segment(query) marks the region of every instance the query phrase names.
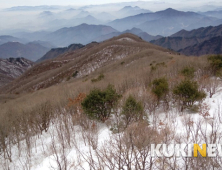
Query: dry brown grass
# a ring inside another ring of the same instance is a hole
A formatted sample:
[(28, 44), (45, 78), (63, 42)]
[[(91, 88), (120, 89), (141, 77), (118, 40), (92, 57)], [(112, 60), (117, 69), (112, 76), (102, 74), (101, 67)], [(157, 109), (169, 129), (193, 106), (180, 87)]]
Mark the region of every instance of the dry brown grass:
[[(41, 129), (34, 125), (33, 121), (44, 119), (44, 109), (49, 108), (52, 119), (57, 114), (61, 112), (60, 110), (66, 107), (70, 98), (74, 99), (81, 93), (87, 94), (94, 88), (106, 88), (108, 84), (113, 84), (119, 93), (125, 96), (132, 94), (144, 103), (148, 101), (150, 94), (149, 85), (155, 78), (162, 77), (166, 77), (169, 81), (171, 89), (181, 78), (179, 73), (185, 66), (193, 66), (197, 71), (201, 70), (196, 78), (203, 76), (207, 71), (207, 57), (188, 57), (182, 56), (157, 46), (147, 43), (135, 36), (128, 34), (112, 39), (98, 45), (89, 45), (73, 53), (68, 53), (54, 60), (50, 60), (39, 64), (34, 67), (14, 82), (1, 90), (1, 92), (8, 92), (10, 93), (0, 95), (0, 149), (5, 147), (1, 145), (6, 138), (10, 137), (14, 142), (26, 137), (28, 131), (31, 127), (33, 134), (41, 133)], [(89, 74), (83, 71), (88, 64), (94, 63), (107, 57), (115, 59), (103, 63), (97, 68)], [(98, 54), (100, 51), (115, 44), (117, 47), (113, 49), (111, 56), (101, 55)], [(65, 80), (77, 70), (82, 71), (82, 75), (76, 78), (72, 78), (68, 81)], [(126, 36), (137, 42), (120, 42), (116, 40)], [(103, 80), (93, 83), (90, 80), (97, 77), (102, 73), (105, 76)], [(42, 82), (44, 86), (37, 88), (42, 90), (36, 90), (32, 88)], [(115, 57), (130, 51), (124, 58), (119, 59)], [(54, 65), (52, 61), (58, 61), (65, 62), (61, 65)], [(140, 91), (147, 92), (141, 96), (137, 93)], [(53, 77), (55, 78), (46, 83), (46, 80)], [(156, 100), (153, 97), (149, 104)], [(66, 62), (64, 61), (72, 59), (74, 61)], [(45, 108), (45, 103), (50, 103)], [(152, 67), (157, 68), (152, 70)], [(19, 92), (19, 94), (14, 93)]]
[[(186, 57), (168, 53), (167, 50), (154, 46), (139, 39), (139, 46), (151, 47), (150, 48), (144, 49), (137, 53), (129, 55), (125, 58), (113, 61), (99, 68), (87, 76), (84, 76), (60, 83), (48, 88), (28, 93), (20, 92), (20, 91), (30, 89), (32, 85), (43, 81), (47, 78), (53, 75), (63, 71), (63, 68), (59, 68), (42, 73), (42, 76), (38, 75), (39, 78), (33, 77), (24, 81), (19, 79), (16, 88), (12, 88), (12, 93), (15, 93), (18, 89), (21, 94), (1, 94), (0, 99), (1, 114), (9, 111), (15, 114), (19, 108), (26, 111), (26, 108), (31, 108), (38, 104), (48, 101), (54, 106), (58, 106), (58, 103), (63, 106), (68, 103), (68, 98), (77, 96), (80, 92), (87, 93), (92, 89), (96, 87), (99, 88), (105, 88), (109, 83), (114, 84), (119, 92), (123, 94), (130, 89), (138, 87), (147, 87), (151, 81), (157, 77), (168, 77), (172, 83), (178, 81), (178, 72), (184, 67), (188, 65), (200, 70), (207, 66), (207, 61), (206, 57), (199, 58), (195, 57)], [(97, 51), (106, 46), (107, 43), (113, 44), (113, 40), (118, 39), (118, 37), (107, 41), (105, 43), (95, 47), (91, 47), (93, 51)], [(93, 84), (90, 79), (97, 77), (101, 72), (105, 75), (104, 79)], [(151, 71), (151, 67), (164, 62), (166, 65), (159, 65), (155, 71)], [(63, 67), (68, 68), (73, 64), (69, 63)], [(62, 61), (62, 57), (57, 59)], [(89, 52), (85, 53), (87, 57)], [(136, 38), (133, 35), (132, 38)], [(124, 62), (124, 64), (120, 63)]]
[[(76, 71), (78, 71), (80, 75), (76, 77), (82, 77), (89, 74), (95, 70), (97, 70), (101, 68), (106, 69), (106, 65), (112, 66), (111, 69), (122, 67), (117, 63), (122, 60), (121, 57), (125, 59), (126, 64), (130, 64), (135, 60), (142, 58), (150, 57), (150, 60), (159, 58), (158, 55), (163, 57), (168, 56), (172, 53), (168, 50), (151, 44), (144, 41), (133, 35), (129, 34), (125, 34), (99, 44), (90, 44), (85, 47), (74, 52), (64, 54), (53, 60), (49, 60), (42, 63), (36, 65), (25, 73), (25, 74), (9, 85), (1, 89), (0, 90), (1, 93), (13, 93), (27, 91), (32, 91), (41, 89), (46, 88), (59, 83), (66, 81)], [(125, 41), (117, 41), (122, 38), (127, 37), (133, 40), (135, 42)], [(161, 58), (158, 60), (162, 60)]]

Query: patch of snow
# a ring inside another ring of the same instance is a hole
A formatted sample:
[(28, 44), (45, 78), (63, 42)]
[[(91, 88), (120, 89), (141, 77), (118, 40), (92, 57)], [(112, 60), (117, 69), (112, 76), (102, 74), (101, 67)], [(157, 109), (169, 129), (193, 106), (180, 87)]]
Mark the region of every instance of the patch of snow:
[[(49, 130), (41, 135), (33, 137), (31, 143), (31, 156), (32, 154), (31, 162), (26, 162), (25, 145), (25, 141), (21, 141), (20, 145), (25, 147), (21, 149), (23, 154), (19, 155), (16, 145), (12, 149), (13, 155), (13, 162), (10, 166), (13, 170), (15, 167), (18, 169), (22, 168), (27, 163), (31, 170), (47, 170), (52, 167), (57, 168), (56, 160), (55, 159), (55, 155), (52, 151), (52, 147), (53, 137), (55, 137), (55, 146), (58, 150), (60, 146), (61, 148), (61, 143), (59, 143), (58, 134), (57, 130), (60, 126), (60, 121), (58, 120), (51, 124)], [(155, 121), (153, 115), (149, 115), (150, 126), (154, 126), (154, 121), (161, 122), (165, 124), (175, 128), (176, 133), (182, 137), (185, 135), (186, 131), (183, 121), (189, 117), (194, 123), (200, 121), (202, 122), (202, 128), (206, 128), (207, 130), (211, 130), (211, 128), (208, 124), (206, 119), (204, 119), (202, 115), (196, 114), (191, 114), (185, 113), (181, 115), (176, 111), (173, 107), (167, 114), (158, 109), (156, 113), (158, 116)], [(204, 101), (210, 106), (210, 113), (211, 117), (217, 116), (219, 110), (217, 109), (222, 109), (222, 88), (220, 88), (215, 95), (211, 98), (207, 97)], [(89, 146), (85, 143), (83, 138), (81, 134), (81, 129), (78, 125), (74, 127), (68, 127), (71, 133), (71, 140), (76, 139), (77, 144), (83, 154), (89, 153)], [(98, 137), (94, 139), (98, 141), (98, 147), (104, 145), (104, 142), (110, 139), (113, 134), (111, 132), (108, 127), (102, 124), (98, 123)], [(78, 162), (78, 158), (76, 154), (76, 150), (73, 146), (65, 150), (68, 161)], [(87, 169), (86, 162), (82, 162), (82, 166)], [(165, 125), (159, 126), (159, 130), (164, 129)], [(195, 125), (193, 128), (197, 128)]]
[(125, 38), (121, 38), (116, 41), (125, 41), (132, 42), (136, 42), (136, 41), (130, 38), (126, 37)]

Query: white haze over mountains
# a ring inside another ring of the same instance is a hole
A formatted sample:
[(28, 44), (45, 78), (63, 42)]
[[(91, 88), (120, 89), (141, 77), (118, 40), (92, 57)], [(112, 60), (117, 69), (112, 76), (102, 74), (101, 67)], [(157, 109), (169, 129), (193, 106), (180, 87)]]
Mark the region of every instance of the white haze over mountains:
[(141, 1), (121, 2), (122, 0), (103, 1), (99, 0), (85, 0), (80, 2), (75, 0), (53, 0), (49, 0), (45, 1), (41, 0), (8, 0), (6, 1), (0, 0), (0, 8), (2, 8), (0, 11), (0, 35), (10, 35), (15, 36), (21, 38), (20, 35), (28, 32), (34, 32), (38, 31), (37, 35), (40, 34), (43, 36), (49, 32), (55, 31), (64, 27), (73, 27), (82, 24), (82, 23), (100, 25), (107, 25), (113, 20), (144, 13), (154, 12), (171, 8), (182, 11), (190, 11), (201, 12), (218, 10), (222, 10), (222, 1), (220, 0), (209, 1), (205, 0), (185, 0), (145, 1)]
[[(62, 0), (64, 1), (58, 0), (46, 0), (48, 1), (42, 0), (10, 0), (4, 1), (6, 0), (0, 0), (1, 7), (0, 8), (3, 8), (15, 6), (31, 6), (50, 5), (56, 5), (71, 6), (75, 6), (94, 5), (102, 4), (119, 3), (123, 2), (125, 3), (129, 2), (131, 3), (135, 3), (135, 0), (81, 0), (83, 1), (75, 0)], [(165, 8), (166, 6), (167, 8), (167, 4), (179, 4), (187, 6), (192, 6), (194, 7), (206, 5), (219, 5), (221, 4), (221, 0), (177, 0), (145, 0), (142, 2), (146, 2), (151, 4), (155, 3), (162, 4), (166, 4)], [(143, 1), (136, 1), (136, 3), (139, 2), (139, 3)]]
[[(115, 19), (126, 17), (131, 15), (136, 15), (136, 14), (149, 12), (149, 10), (153, 12), (170, 8), (186, 11), (205, 11), (214, 10), (222, 8), (222, 2), (218, 0), (209, 2), (205, 0), (197, 1), (178, 0), (158, 1), (144, 1), (122, 2), (118, 0), (111, 0), (114, 2), (120, 2), (118, 3), (110, 3), (111, 1), (94, 1), (90, 0), (82, 1), (82, 4), (87, 4), (84, 6), (80, 6), (81, 4), (76, 1), (70, 1), (66, 0), (62, 1), (50, 1), (34, 0), (30, 1), (20, 0), (12, 0), (6, 1), (0, 0), (0, 7), (3, 8), (0, 12), (0, 35), (6, 34), (10, 34), (14, 32), (33, 31), (38, 31), (43, 30), (54, 31), (59, 28), (66, 27), (75, 26), (85, 22), (85, 23), (92, 24), (92, 19), (94, 24), (105, 24)], [(129, 6), (142, 8), (142, 10), (137, 12), (122, 13), (118, 11), (126, 6)], [(103, 5), (94, 5), (97, 4), (102, 4)], [(87, 5), (89, 4), (95, 4), (93, 5)], [(48, 5), (41, 5), (46, 4)], [(32, 6), (37, 5), (39, 6)]]

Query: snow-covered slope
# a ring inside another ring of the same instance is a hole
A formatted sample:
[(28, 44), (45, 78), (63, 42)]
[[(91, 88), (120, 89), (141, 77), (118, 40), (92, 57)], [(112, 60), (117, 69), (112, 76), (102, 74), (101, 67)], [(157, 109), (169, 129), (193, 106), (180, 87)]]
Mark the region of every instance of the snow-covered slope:
[[(124, 137), (125, 133), (114, 134), (109, 130), (109, 126), (105, 124), (96, 122), (92, 123), (85, 121), (90, 125), (88, 130), (78, 125), (73, 126), (72, 114), (66, 114), (66, 121), (64, 121), (64, 114), (60, 114), (53, 122), (47, 132), (43, 132), (43, 134), (31, 137), (33, 138), (29, 142), (30, 152), (28, 152), (26, 140), (21, 141), (20, 146), (20, 152), (18, 152), (17, 145), (12, 146), (12, 162), (10, 164), (11, 169), (22, 169), (27, 168), (33, 170), (39, 170), (60, 169), (59, 165), (64, 169), (72, 169), (76, 170), (83, 169), (90, 169), (95, 166), (93, 169), (104, 165), (105, 169), (111, 169), (107, 165), (111, 162), (98, 162), (103, 159), (106, 160), (105, 156), (118, 150), (116, 143), (119, 137)], [(222, 134), (221, 127), (222, 89), (220, 85), (211, 99), (209, 96), (203, 101), (203, 106), (207, 105), (209, 107), (202, 108), (202, 112), (209, 111), (209, 115), (202, 115), (199, 113), (195, 113), (189, 114), (188, 112), (180, 113), (173, 108), (166, 112), (161, 111), (161, 107), (156, 113), (155, 121), (152, 116), (147, 112), (149, 116), (150, 128), (156, 127), (161, 135), (166, 135), (166, 141), (160, 141), (164, 143), (180, 143), (178, 142), (187, 143), (210, 143), (210, 140), (216, 137), (216, 143), (219, 143)], [(180, 170), (184, 168), (184, 159), (180, 158), (176, 158), (175, 162)], [(152, 167), (158, 169), (162, 158), (154, 157)], [(124, 157), (126, 146), (122, 143), (122, 156)], [(134, 153), (141, 154), (134, 149), (132, 160), (132, 162), (136, 162)], [(69, 112), (65, 109), (59, 112)], [(148, 154), (146, 159), (150, 158), (150, 154)], [(105, 157), (101, 157), (103, 153)], [(114, 154), (112, 159), (115, 159)], [(171, 130), (170, 134), (168, 130)], [(149, 161), (147, 165), (148, 168)]]
[(5, 85), (16, 78), (20, 76), (28, 69), (32, 67), (33, 64), (34, 63), (24, 58), (10, 58), (8, 59), (0, 59), (0, 87)]

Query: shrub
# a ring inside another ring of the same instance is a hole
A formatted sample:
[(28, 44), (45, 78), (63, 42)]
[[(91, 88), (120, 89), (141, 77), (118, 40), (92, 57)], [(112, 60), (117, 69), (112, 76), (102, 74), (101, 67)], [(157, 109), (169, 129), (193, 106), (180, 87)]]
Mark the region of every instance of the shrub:
[(73, 77), (75, 78), (78, 74), (78, 71), (75, 71), (72, 76)]
[(173, 92), (176, 96), (182, 106), (181, 109), (182, 112), (184, 108), (184, 107), (189, 106), (193, 106), (193, 105), (195, 101), (199, 101), (205, 98), (206, 96), (206, 95), (203, 91), (199, 91), (197, 82), (196, 82), (189, 80), (184, 80), (178, 85), (174, 88)]
[(100, 74), (97, 78), (90, 80), (93, 82), (97, 82), (102, 80), (102, 78), (103, 80), (105, 76), (103, 75), (105, 74)]
[(142, 120), (144, 115), (144, 111), (143, 107), (141, 103), (136, 101), (136, 99), (132, 96), (130, 95), (125, 102), (125, 103), (122, 109), (122, 113), (120, 114), (124, 115), (125, 123), (126, 121), (126, 126), (127, 126), (131, 123), (135, 121)]
[(151, 65), (151, 71), (155, 71), (157, 68), (157, 66)]
[(53, 109), (51, 103), (47, 101), (47, 102), (42, 103), (33, 108), (30, 115), (29, 116), (27, 115), (23, 121), (25, 121), (26, 118), (30, 119), (29, 120), (28, 122), (32, 124), (30, 126), (37, 129), (38, 130), (42, 133), (43, 131), (47, 132), (48, 129), (51, 121), (53, 117)]
[(158, 78), (160, 79), (155, 79), (152, 83), (152, 91), (157, 97), (159, 102), (161, 99), (161, 98), (165, 97), (169, 90), (169, 86), (167, 81), (166, 78)]
[(108, 86), (105, 90), (95, 89), (91, 91), (89, 95), (86, 96), (86, 97), (81, 104), (84, 112), (89, 118), (99, 120), (103, 122), (108, 119), (110, 115), (112, 110), (116, 105), (118, 101), (119, 98), (121, 97), (116, 91), (112, 85), (108, 85)]
[(214, 75), (220, 75), (221, 77), (222, 63), (222, 55), (212, 55), (214, 56), (210, 56), (208, 59), (208, 60), (210, 63), (211, 68)]
[(181, 74), (187, 78), (191, 79), (194, 78), (195, 69), (192, 67), (185, 67), (185, 68), (181, 70)]

